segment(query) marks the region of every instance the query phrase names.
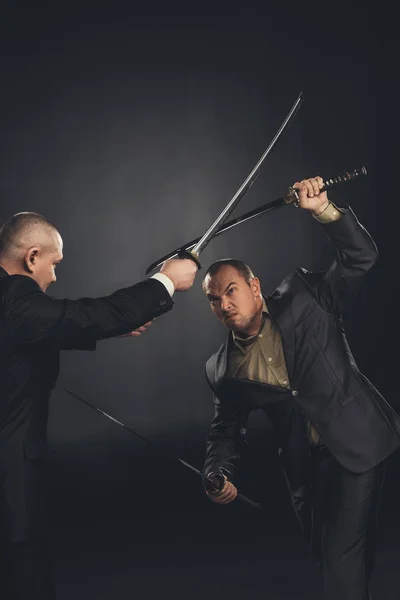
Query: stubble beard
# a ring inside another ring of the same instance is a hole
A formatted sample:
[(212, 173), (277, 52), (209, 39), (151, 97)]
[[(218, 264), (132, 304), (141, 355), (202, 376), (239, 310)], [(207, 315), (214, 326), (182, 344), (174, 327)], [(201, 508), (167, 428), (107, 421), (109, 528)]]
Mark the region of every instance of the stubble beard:
[(236, 316), (230, 324), (229, 320), (226, 324), (226, 327), (230, 330), (238, 334), (249, 335), (247, 332), (248, 328), (253, 324), (259, 314), (257, 313), (249, 317), (243, 317), (239, 316), (239, 321)]

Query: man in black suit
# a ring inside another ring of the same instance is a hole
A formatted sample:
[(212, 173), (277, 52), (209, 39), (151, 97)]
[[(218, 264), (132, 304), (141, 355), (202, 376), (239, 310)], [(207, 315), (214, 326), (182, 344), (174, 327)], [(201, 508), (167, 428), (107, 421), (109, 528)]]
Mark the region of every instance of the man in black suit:
[(173, 305), (172, 296), (175, 291), (185, 291), (191, 287), (198, 267), (190, 260), (173, 259), (166, 261), (159, 272), (147, 280), (116, 291), (109, 296), (98, 298), (82, 298), (77, 300), (55, 299), (45, 294), (49, 285), (56, 280), (55, 269), (62, 259), (62, 239), (57, 229), (43, 217), (35, 213), (20, 213), (10, 218), (0, 229), (0, 429), (0, 537), (2, 542), (0, 597), (4, 600), (49, 600), (55, 598), (55, 593), (46, 541), (46, 507), (44, 496), (46, 431), (49, 397), (58, 375), (60, 349), (95, 349), (97, 340), (127, 335), (139, 335), (146, 330), (152, 319), (170, 310)]
[(368, 586), (374, 560), (377, 509), (384, 476), (384, 459), (400, 446), (400, 418), (357, 367), (346, 340), (341, 316), (346, 299), (356, 291), (364, 276), (373, 266), (377, 258), (376, 245), (350, 208), (339, 208), (329, 201), (320, 176), (295, 183), (299, 196), (299, 206), (308, 211), (319, 221), (336, 248), (336, 258), (326, 272), (314, 273), (301, 268), (288, 275), (271, 296), (263, 297), (258, 280), (243, 262), (232, 259), (217, 261), (207, 271), (202, 285), (213, 312), (230, 331), (227, 341), (206, 363), (206, 378), (214, 393), (215, 413), (207, 440), (204, 477), (219, 473), (226, 477), (222, 492), (207, 494), (215, 503), (226, 504), (235, 499), (237, 491), (232, 481), (243, 443), (249, 411), (264, 409), (276, 431), (280, 458), (296, 514), (322, 568), (326, 600), (369, 600)]

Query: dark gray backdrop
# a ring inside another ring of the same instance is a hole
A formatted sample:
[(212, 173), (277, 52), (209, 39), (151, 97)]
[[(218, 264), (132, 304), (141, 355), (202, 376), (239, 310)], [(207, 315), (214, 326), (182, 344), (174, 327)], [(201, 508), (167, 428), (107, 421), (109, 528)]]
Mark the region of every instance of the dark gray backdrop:
[[(369, 177), (336, 190), (333, 200), (347, 199), (378, 244), (382, 257), (355, 304), (349, 307), (346, 318), (349, 337), (361, 368), (396, 405), (395, 387), (388, 375), (395, 367), (393, 354), (387, 352), (386, 328), (393, 301), (385, 279), (393, 264), (380, 196), (375, 138), (377, 74), (368, 13), (347, 12), (345, 18), (277, 7), (253, 15), (248, 9), (237, 15), (182, 16), (182, 11), (141, 15), (131, 7), (54, 4), (47, 6), (9, 2), (2, 15), (1, 55), (0, 222), (23, 209), (41, 212), (59, 228), (65, 241), (64, 260), (50, 293), (59, 297), (100, 296), (144, 278), (146, 267), (158, 257), (202, 233), (236, 191), (263, 152), (301, 90), (306, 98), (293, 124), (279, 142), (257, 180), (232, 217), (280, 196), (293, 181), (318, 174), (327, 177), (365, 164)], [(96, 353), (64, 353), (59, 386), (53, 393), (49, 426), (56, 485), (62, 491), (53, 504), (60, 540), (68, 548), (67, 528), (75, 528), (71, 548), (93, 538), (93, 531), (110, 521), (113, 553), (103, 538), (96, 547), (108, 570), (113, 559), (115, 515), (121, 511), (121, 500), (136, 503), (134, 524), (146, 505), (150, 515), (158, 491), (148, 480), (163, 480), (162, 502), (173, 478), (188, 478), (190, 474), (158, 472), (158, 458), (131, 436), (66, 394), (63, 385), (109, 412), (170, 453), (192, 458), (200, 468), (212, 410), (212, 400), (203, 376), (203, 363), (222, 341), (226, 332), (212, 315), (201, 291), (201, 273), (189, 293), (176, 295), (174, 311), (157, 320), (142, 338), (101, 342)], [(200, 258), (205, 267), (217, 258), (233, 256), (246, 260), (261, 279), (265, 293), (272, 290), (288, 272), (298, 266), (320, 270), (328, 264), (333, 252), (318, 224), (305, 213), (290, 207), (242, 226), (214, 240)], [(125, 598), (128, 593), (112, 568), (106, 585), (97, 581), (103, 569), (93, 562), (91, 591), (82, 592), (84, 598)], [(78, 567), (59, 550), (67, 574), (59, 577), (66, 598), (82, 589), (69, 579)], [(256, 447), (265, 448), (268, 423), (253, 418)], [(190, 497), (203, 516), (216, 514), (204, 503), (197, 486)], [(250, 480), (245, 489), (262, 496), (261, 484)], [(154, 597), (144, 583), (140, 597)], [(130, 566), (129, 552), (124, 545), (120, 552)], [(135, 473), (135, 469), (148, 469), (152, 476)], [(145, 494), (143, 481), (150, 485), (151, 498)], [(267, 448), (268, 461), (273, 462), (273, 450)], [(129, 509), (126, 504), (124, 529)]]

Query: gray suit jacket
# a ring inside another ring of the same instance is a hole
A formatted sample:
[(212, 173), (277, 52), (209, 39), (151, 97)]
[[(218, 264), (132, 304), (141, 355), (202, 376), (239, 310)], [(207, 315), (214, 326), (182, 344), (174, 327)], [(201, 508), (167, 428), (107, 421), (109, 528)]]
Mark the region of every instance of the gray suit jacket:
[(362, 279), (374, 264), (377, 258), (376, 246), (364, 227), (359, 222), (349, 207), (339, 220), (322, 226), (336, 248), (336, 257), (327, 272), (315, 273), (300, 269), (290, 274), (266, 300), (272, 318), (280, 330), (291, 386), (290, 390), (242, 379), (225, 377), (229, 338), (207, 362), (205, 368), (206, 378), (214, 393), (215, 414), (207, 441), (207, 448), (204, 473), (222, 470), (231, 477), (240, 454), (244, 428), (250, 411), (259, 408), (269, 409), (290, 396), (294, 399), (301, 410), (316, 427), (328, 449), (344, 467), (353, 472), (363, 472), (373, 467), (400, 446), (400, 418), (376, 389), (358, 369), (345, 337), (341, 315), (346, 299), (356, 291)]

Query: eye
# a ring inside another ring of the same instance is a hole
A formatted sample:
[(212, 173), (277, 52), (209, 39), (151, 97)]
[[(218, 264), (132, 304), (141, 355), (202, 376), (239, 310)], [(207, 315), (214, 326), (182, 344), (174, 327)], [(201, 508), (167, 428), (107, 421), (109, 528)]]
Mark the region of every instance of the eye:
[(232, 295), (232, 294), (236, 289), (235, 287), (231, 287), (228, 291), (227, 293), (228, 295)]
[(210, 305), (215, 306), (218, 302), (218, 298), (211, 296), (209, 298)]

